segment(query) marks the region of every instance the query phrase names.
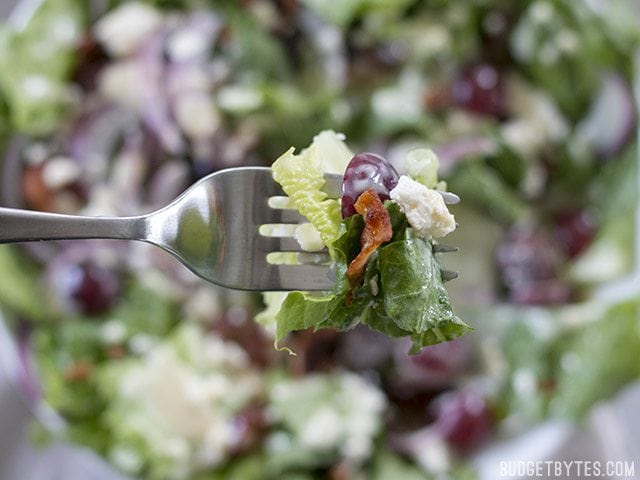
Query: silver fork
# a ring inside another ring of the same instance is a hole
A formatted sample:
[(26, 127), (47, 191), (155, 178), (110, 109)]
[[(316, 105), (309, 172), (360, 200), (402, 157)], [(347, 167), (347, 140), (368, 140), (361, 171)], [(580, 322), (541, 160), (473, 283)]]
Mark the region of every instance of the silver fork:
[[(267, 291), (288, 290), (316, 291), (333, 289), (334, 277), (329, 264), (305, 263), (297, 265), (273, 264), (266, 260), (270, 252), (302, 252), (299, 243), (292, 237), (271, 237), (260, 234), (261, 224), (296, 224), (306, 220), (294, 210), (269, 207), (269, 198), (286, 195), (273, 179), (271, 169), (264, 167), (239, 167), (216, 172), (198, 181), (166, 207), (145, 215), (126, 217), (91, 217), (38, 212), (0, 207), (0, 243), (74, 239), (121, 239), (143, 241), (157, 246), (171, 253), (197, 275), (215, 284), (234, 289)], [(341, 194), (341, 176), (327, 175), (324, 189), (329, 198), (338, 198)], [(454, 203), (458, 197), (445, 195), (445, 201)], [(445, 271), (442, 278), (448, 279), (455, 273)], [(450, 247), (440, 247), (442, 251), (450, 251)]]

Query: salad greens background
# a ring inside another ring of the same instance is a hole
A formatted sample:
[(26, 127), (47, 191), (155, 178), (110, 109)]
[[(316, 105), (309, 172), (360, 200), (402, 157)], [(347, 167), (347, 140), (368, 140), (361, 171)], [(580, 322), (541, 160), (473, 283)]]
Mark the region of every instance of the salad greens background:
[[(343, 289), (324, 299), (293, 294), (281, 331), (260, 327), (276, 315), (258, 298), (205, 285), (162, 254), (138, 245), (86, 242), (0, 247), (0, 308), (20, 344), (31, 350), (40, 387), (24, 391), (31, 406), (47, 402), (67, 425), (54, 435), (40, 424), (34, 438), (43, 442), (60, 437), (90, 448), (122, 473), (144, 478), (473, 478), (472, 457), (494, 440), (514, 436), (551, 417), (583, 422), (594, 406), (637, 381), (640, 340), (637, 277), (638, 153), (635, 135), (639, 31), (635, 3), (555, 0), (501, 1), (341, 0), (329, 3), (312, 0), (93, 2), (43, 0), (30, 18), (0, 25), (0, 142), (5, 153), (0, 163), (1, 205), (74, 213), (131, 215), (157, 208), (199, 177), (217, 169), (244, 164), (270, 164), (291, 146), (307, 145), (321, 129), (343, 132), (354, 150), (380, 152), (402, 173), (408, 169), (407, 152), (418, 145), (433, 148), (440, 160), (440, 175), (464, 201), (453, 212), (461, 226), (446, 242), (461, 246), (460, 252), (438, 260), (462, 275), (447, 286), (459, 320), (444, 301), (429, 245), (418, 238), (395, 238), (368, 266), (366, 277), (380, 276), (383, 298), (374, 302), (365, 282), (350, 307), (364, 312), (357, 327), (348, 308), (332, 308)], [(461, 339), (424, 348), (418, 356), (405, 355), (411, 346), (401, 337), (411, 334), (414, 346), (430, 345), (435, 338), (417, 336), (420, 327), (405, 319), (443, 319), (437, 329), (445, 340), (473, 326)], [(350, 331), (295, 332), (285, 340), (298, 356), (274, 351), (273, 340), (318, 321)], [(355, 218), (335, 245), (343, 269), (354, 252), (348, 250), (362, 227)], [(435, 283), (436, 303), (413, 291), (408, 299), (398, 293), (415, 280)], [(339, 237), (333, 223), (339, 211), (323, 211), (327, 236)], [(342, 151), (320, 161), (329, 162), (348, 154)], [(269, 293), (268, 306), (283, 298)]]

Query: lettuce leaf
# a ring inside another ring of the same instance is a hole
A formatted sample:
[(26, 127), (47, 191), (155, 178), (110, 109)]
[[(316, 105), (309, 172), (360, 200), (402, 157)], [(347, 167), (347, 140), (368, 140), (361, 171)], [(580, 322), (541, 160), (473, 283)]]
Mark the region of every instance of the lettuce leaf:
[(67, 84), (75, 63), (75, 49), (85, 27), (85, 10), (72, 0), (45, 0), (23, 28), (14, 28), (8, 24), (0, 25), (0, 93), (7, 105), (12, 125), (22, 132), (35, 135), (47, 134), (57, 127), (62, 116), (66, 114), (73, 102), (73, 95)]
[(339, 236), (341, 224), (340, 204), (335, 199), (328, 199), (326, 194), (322, 190), (324, 183), (323, 173), (315, 164), (314, 157), (318, 155), (316, 146), (313, 144), (297, 156), (293, 147), (286, 152), (273, 163), (272, 168), (274, 178), (282, 187), (300, 213), (307, 218), (319, 232), (325, 244), (329, 245)]
[(422, 347), (451, 340), (471, 330), (471, 328), (461, 321), (453, 312), (442, 280), (440, 267), (433, 253), (431, 242), (418, 238), (394, 242), (380, 249), (378, 259), (380, 275), (380, 289), (383, 294), (385, 311), (399, 328), (411, 332), (413, 342), (412, 353), (417, 353)]
[(640, 376), (640, 363), (637, 358), (640, 347), (640, 305), (636, 299), (612, 307), (599, 319), (577, 333), (568, 343), (568, 348), (563, 350), (564, 368), (558, 369), (555, 395), (550, 405), (551, 412), (557, 415), (580, 418), (586, 414), (591, 406), (597, 402), (611, 397), (626, 385)]
[(363, 285), (351, 292), (351, 301), (347, 302), (349, 287), (345, 274), (348, 264), (357, 254), (360, 249), (360, 236), (364, 222), (360, 214), (349, 217), (345, 222), (345, 231), (330, 247), (334, 259), (337, 279), (334, 291), (323, 296), (300, 292), (289, 293), (276, 316), (276, 347), (280, 348), (281, 341), (292, 331), (307, 329), (335, 328), (339, 330), (348, 330), (360, 323), (391, 337), (411, 337), (413, 345), (409, 353), (417, 353), (422, 347), (454, 339), (472, 329), (454, 315), (441, 278), (441, 269), (433, 252), (431, 242), (421, 239), (405, 239), (406, 220), (399, 208), (393, 202), (386, 202), (385, 206), (389, 212), (394, 230), (394, 236), (389, 244), (380, 248), (367, 265)]
[(392, 18), (402, 12), (410, 2), (409, 0), (335, 0), (331, 2), (327, 2), (320, 0), (303, 0), (304, 5), (317, 15), (328, 22), (344, 28), (360, 16), (375, 12), (379, 14), (386, 15)]
[(20, 257), (12, 246), (1, 246), (0, 251), (0, 287), (0, 304), (11, 312), (15, 312), (32, 320), (45, 320), (48, 316), (41, 303), (33, 300), (42, 295), (35, 271), (32, 264), (25, 258)]

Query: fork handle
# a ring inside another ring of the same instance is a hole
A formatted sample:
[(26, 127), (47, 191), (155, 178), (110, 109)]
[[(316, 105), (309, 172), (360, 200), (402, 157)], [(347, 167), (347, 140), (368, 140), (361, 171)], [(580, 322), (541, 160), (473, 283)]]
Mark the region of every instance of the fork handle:
[(48, 213), (0, 207), (0, 244), (7, 243), (52, 240), (77, 239), (120, 239), (139, 240), (143, 238), (146, 231), (146, 217), (142, 216), (134, 217), (91, 217)]

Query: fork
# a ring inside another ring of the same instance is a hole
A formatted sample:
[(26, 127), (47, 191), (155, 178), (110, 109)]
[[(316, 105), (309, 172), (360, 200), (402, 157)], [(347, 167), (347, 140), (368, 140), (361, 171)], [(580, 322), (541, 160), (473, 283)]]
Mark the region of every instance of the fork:
[[(269, 198), (286, 195), (273, 179), (271, 169), (266, 167), (239, 167), (224, 170), (208, 175), (193, 185), (166, 207), (145, 215), (122, 217), (93, 217), (48, 213), (0, 207), (0, 244), (4, 243), (75, 239), (123, 239), (147, 242), (168, 251), (197, 275), (213, 283), (232, 289), (269, 291), (290, 290), (320, 291), (333, 289), (334, 275), (328, 262), (318, 263), (310, 259), (298, 265), (269, 263), (267, 256), (273, 252), (302, 252), (300, 245), (293, 237), (267, 236), (261, 233), (260, 226), (274, 224), (296, 224), (306, 221), (295, 209), (270, 207)], [(338, 175), (325, 175), (324, 190), (328, 198), (340, 198), (342, 178)], [(455, 195), (443, 192), (446, 203), (455, 203), (457, 199)], [(437, 252), (452, 251), (456, 248), (438, 245), (433, 248)], [(455, 278), (455, 272), (442, 271), (443, 279)]]

